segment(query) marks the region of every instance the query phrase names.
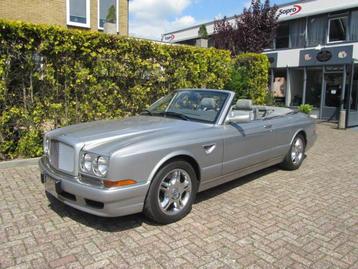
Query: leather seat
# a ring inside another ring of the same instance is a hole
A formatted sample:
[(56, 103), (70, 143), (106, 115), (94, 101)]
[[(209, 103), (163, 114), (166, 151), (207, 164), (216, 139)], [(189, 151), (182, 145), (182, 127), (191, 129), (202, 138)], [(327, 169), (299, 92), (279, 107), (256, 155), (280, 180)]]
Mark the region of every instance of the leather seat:
[(257, 113), (256, 108), (254, 108), (252, 104), (252, 100), (246, 99), (239, 99), (234, 107), (232, 111), (232, 115), (235, 116), (243, 116), (248, 115), (250, 119), (251, 120), (255, 120), (257, 117)]
[(203, 98), (200, 103), (199, 108), (199, 110), (206, 111), (212, 110), (216, 110), (217, 104), (216, 106), (216, 102), (214, 98)]

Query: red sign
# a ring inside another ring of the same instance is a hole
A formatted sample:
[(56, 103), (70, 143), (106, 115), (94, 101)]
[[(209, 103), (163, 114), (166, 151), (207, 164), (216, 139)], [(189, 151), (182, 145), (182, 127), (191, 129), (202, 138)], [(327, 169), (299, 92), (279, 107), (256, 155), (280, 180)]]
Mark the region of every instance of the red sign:
[(296, 4), (295, 6), (294, 4), (292, 8), (281, 9), (279, 10), (279, 14), (278, 14), (279, 16), (284, 15), (288, 16), (286, 15), (292, 16), (298, 13), (302, 10), (302, 6)]
[(166, 36), (164, 38), (165, 41), (169, 42), (174, 40), (175, 39), (175, 35), (173, 34)]

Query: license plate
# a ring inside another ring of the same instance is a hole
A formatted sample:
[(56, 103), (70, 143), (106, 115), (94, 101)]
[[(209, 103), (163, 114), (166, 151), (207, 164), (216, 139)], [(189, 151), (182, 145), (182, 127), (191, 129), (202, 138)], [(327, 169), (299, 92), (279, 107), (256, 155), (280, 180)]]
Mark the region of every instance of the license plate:
[(56, 190), (56, 185), (58, 186), (60, 183), (61, 182), (47, 175), (45, 175), (45, 187), (47, 191), (53, 194), (58, 193), (57, 188)]

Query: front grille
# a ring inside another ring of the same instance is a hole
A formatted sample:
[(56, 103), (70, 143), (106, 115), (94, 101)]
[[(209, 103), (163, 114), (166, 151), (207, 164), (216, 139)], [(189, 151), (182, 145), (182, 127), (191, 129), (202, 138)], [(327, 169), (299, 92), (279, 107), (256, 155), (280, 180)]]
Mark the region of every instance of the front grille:
[(56, 140), (51, 140), (50, 144), (49, 155), (49, 161), (52, 167), (58, 170), (71, 173), (74, 171), (75, 163), (75, 153), (74, 149), (70, 146)]

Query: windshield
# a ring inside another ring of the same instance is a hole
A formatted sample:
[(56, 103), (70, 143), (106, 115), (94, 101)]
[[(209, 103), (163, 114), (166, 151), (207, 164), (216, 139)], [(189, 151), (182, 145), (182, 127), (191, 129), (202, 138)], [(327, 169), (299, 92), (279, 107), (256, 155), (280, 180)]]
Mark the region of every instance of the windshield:
[(215, 123), (228, 97), (228, 93), (217, 91), (195, 90), (179, 90), (181, 91), (176, 91), (160, 99), (147, 109), (144, 113), (154, 116), (161, 116), (176, 117), (184, 120), (203, 121), (201, 122)]

